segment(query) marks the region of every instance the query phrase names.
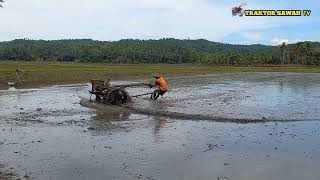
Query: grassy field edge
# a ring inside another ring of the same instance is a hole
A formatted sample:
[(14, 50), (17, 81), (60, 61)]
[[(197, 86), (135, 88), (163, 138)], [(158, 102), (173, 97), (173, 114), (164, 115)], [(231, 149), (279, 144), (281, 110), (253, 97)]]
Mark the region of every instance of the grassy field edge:
[(176, 76), (195, 75), (226, 73), (255, 72), (281, 72), (304, 73), (320, 73), (320, 66), (215, 66), (205, 65), (183, 64), (179, 65), (163, 64), (98, 64), (66, 63), (29, 62), (20, 62), (2, 61), (0, 64), (0, 88), (7, 88), (7, 82), (16, 82), (16, 76), (15, 72), (16, 68), (20, 68), (24, 71), (23, 80), (23, 87), (31, 87), (58, 84), (64, 84), (88, 82), (92, 79), (104, 79), (108, 77), (114, 80), (130, 80), (148, 78), (152, 78), (153, 75), (158, 73), (163, 74), (168, 77)]

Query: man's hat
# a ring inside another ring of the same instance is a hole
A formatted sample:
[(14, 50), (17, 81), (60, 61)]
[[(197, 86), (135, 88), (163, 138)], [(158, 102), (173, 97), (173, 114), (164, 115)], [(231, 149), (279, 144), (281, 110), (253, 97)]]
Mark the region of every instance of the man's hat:
[(155, 77), (153, 78), (161, 78), (162, 76), (158, 74), (153, 76)]

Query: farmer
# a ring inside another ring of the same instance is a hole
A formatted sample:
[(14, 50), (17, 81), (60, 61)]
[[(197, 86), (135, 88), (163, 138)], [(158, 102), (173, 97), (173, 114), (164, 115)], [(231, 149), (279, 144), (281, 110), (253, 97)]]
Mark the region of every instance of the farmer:
[(165, 94), (169, 89), (169, 88), (166, 81), (163, 77), (159, 75), (155, 75), (154, 78), (155, 78), (154, 85), (154, 86), (158, 86), (159, 88), (158, 90), (157, 88), (151, 96), (151, 99), (156, 100), (158, 99), (161, 94), (162, 97), (164, 93)]

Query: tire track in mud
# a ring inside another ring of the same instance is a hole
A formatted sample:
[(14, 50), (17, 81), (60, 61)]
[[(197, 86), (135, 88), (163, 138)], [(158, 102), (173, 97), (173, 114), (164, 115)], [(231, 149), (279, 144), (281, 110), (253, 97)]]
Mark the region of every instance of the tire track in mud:
[(304, 121), (320, 121), (320, 119), (279, 119), (263, 118), (259, 119), (249, 118), (227, 118), (219, 116), (214, 116), (198, 114), (192, 114), (176, 112), (168, 111), (160, 111), (144, 108), (137, 107), (134, 103), (125, 104), (120, 106), (109, 106), (101, 104), (99, 104), (93, 101), (88, 100), (90, 99), (81, 98), (80, 104), (85, 107), (90, 108), (91, 108), (103, 111), (119, 111), (119, 113), (126, 111), (131, 111), (129, 112), (145, 115), (154, 116), (158, 116), (171, 118), (185, 120), (198, 120), (211, 121), (220, 122), (243, 123), (253, 123), (276, 122), (281, 122)]

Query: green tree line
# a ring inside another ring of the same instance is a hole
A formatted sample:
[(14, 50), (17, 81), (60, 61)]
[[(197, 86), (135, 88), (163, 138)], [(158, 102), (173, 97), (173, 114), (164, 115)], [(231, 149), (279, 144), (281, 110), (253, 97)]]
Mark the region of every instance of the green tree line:
[(0, 42), (0, 60), (31, 61), (57, 61), (80, 62), (118, 63), (166, 63), (170, 64), (193, 63), (219, 65), (252, 65), (275, 64), (291, 64), (314, 65), (320, 65), (320, 44), (317, 42), (301, 42), (294, 44), (276, 46), (258, 45), (260, 44), (248, 45), (237, 45), (214, 42), (202, 39), (196, 40), (181, 40), (168, 38), (170, 39), (150, 40), (139, 40), (129, 39), (117, 41), (96, 41), (88, 39), (66, 40), (56, 40), (50, 41), (21, 39), (4, 42)]

